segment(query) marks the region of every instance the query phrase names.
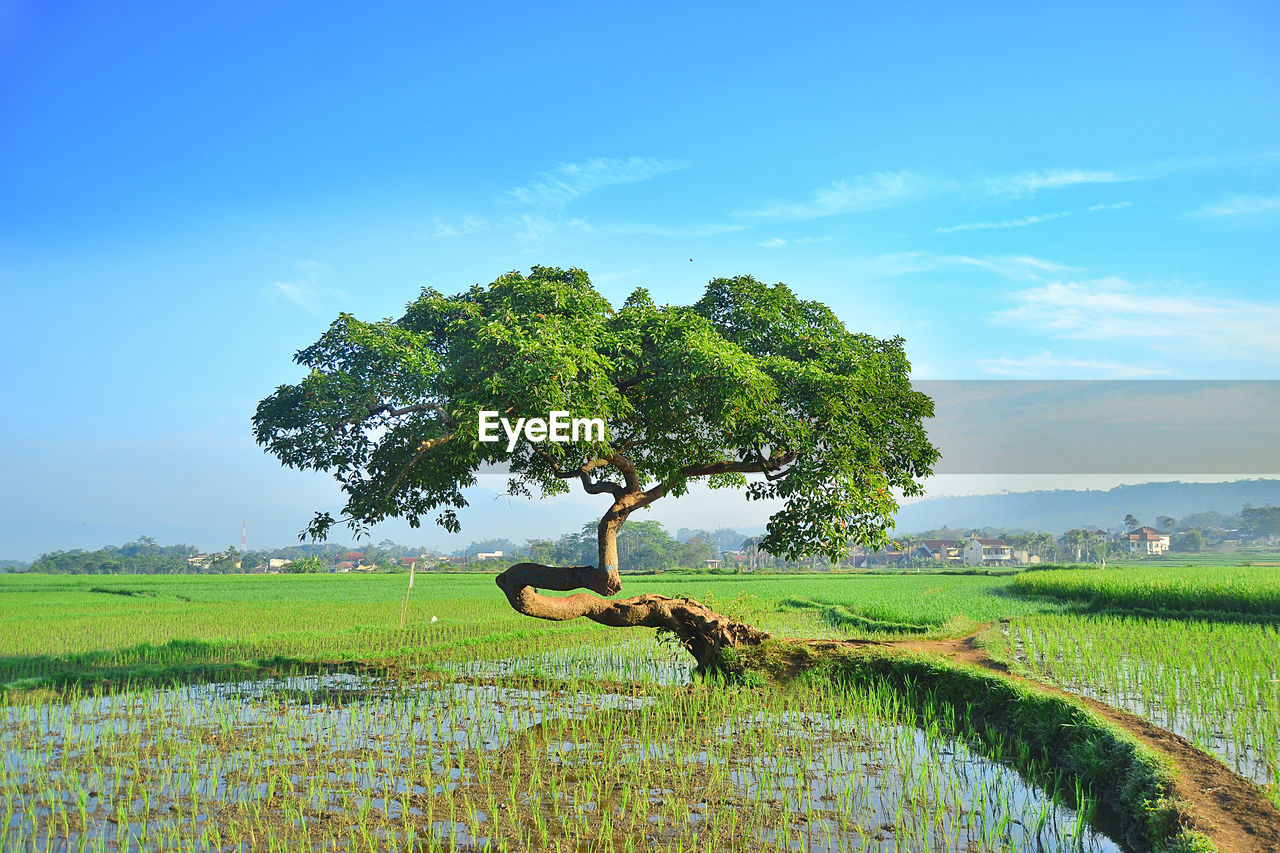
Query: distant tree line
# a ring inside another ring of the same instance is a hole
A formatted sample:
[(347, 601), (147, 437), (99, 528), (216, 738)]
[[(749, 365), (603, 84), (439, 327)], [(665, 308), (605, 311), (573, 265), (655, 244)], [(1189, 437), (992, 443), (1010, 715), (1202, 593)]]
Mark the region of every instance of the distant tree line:
[(31, 564), (29, 571), (56, 574), (116, 574), (121, 573), (166, 574), (184, 573), (190, 571), (187, 560), (199, 552), (192, 546), (183, 544), (162, 546), (149, 536), (142, 536), (121, 546), (108, 546), (92, 551), (80, 549), (50, 552), (42, 555)]
[[(704, 567), (710, 561), (719, 559), (723, 550), (736, 550), (744, 541), (742, 534), (729, 530), (710, 531), (681, 529), (679, 536), (672, 537), (659, 521), (631, 521), (620, 530), (618, 537), (619, 569), (624, 572), (657, 571), (677, 567)], [(597, 559), (597, 524), (589, 521), (578, 531), (566, 533), (555, 539), (531, 538), (520, 546), (507, 539), (484, 539), (456, 552), (454, 556), (471, 558), (480, 553), (502, 551), (504, 563), (528, 561), (552, 565), (594, 565)], [(717, 542), (729, 543), (729, 547), (716, 547)]]
[[(994, 528), (952, 528), (945, 525), (939, 528), (897, 536), (896, 541), (902, 550), (909, 550), (926, 539), (966, 539), (972, 536), (1002, 540), (1017, 550), (1024, 550), (1044, 561), (1096, 561), (1127, 554), (1127, 545), (1090, 525), (1083, 525), (1056, 536), (1046, 532), (1011, 531)], [(1231, 515), (1215, 511), (1193, 513), (1178, 519), (1168, 515), (1157, 515), (1154, 520), (1155, 528), (1170, 535), (1170, 549), (1175, 552), (1196, 552), (1231, 541), (1256, 545), (1275, 544), (1280, 538), (1280, 507), (1269, 505), (1257, 507), (1245, 503), (1239, 514)], [(1129, 531), (1145, 525), (1143, 520), (1130, 513), (1121, 520), (1122, 528)]]
[[(433, 565), (439, 559), (433, 550), (384, 539), (376, 544), (311, 543), (245, 552), (232, 546), (193, 565), (187, 560), (200, 552), (193, 546), (184, 544), (163, 546), (147, 535), (133, 541), (90, 551), (82, 549), (55, 551), (40, 555), (29, 567), (7, 560), (7, 569), (56, 574), (173, 574), (184, 573), (217, 574), (260, 570), (272, 559), (290, 560), (295, 572), (324, 572), (357, 551), (362, 565), (387, 570), (405, 570), (402, 560), (424, 557)], [(623, 527), (617, 539), (621, 571), (657, 571), (679, 567), (701, 568), (718, 560), (727, 567), (780, 570), (830, 567), (829, 560), (788, 560), (760, 550), (757, 539), (728, 528), (709, 530), (681, 528), (674, 537), (658, 521), (632, 521)], [(1126, 553), (1124, 545), (1086, 525), (1057, 536), (1046, 532), (1011, 531), (992, 528), (954, 528), (944, 527), (896, 536), (896, 549), (909, 553), (926, 539), (997, 538), (1046, 562), (1106, 559)], [(1179, 520), (1166, 516), (1156, 516), (1157, 528), (1171, 533), (1171, 549), (1177, 552), (1195, 552), (1230, 539), (1257, 544), (1273, 544), (1280, 539), (1280, 507), (1245, 505), (1236, 516), (1213, 511), (1190, 514)], [(531, 538), (520, 545), (504, 537), (480, 539), (453, 553), (454, 558), (486, 570), (525, 560), (552, 565), (593, 565), (597, 558), (596, 523), (591, 521), (578, 530), (553, 538)], [(479, 553), (503, 552), (496, 562), (473, 563)], [(1126, 527), (1139, 527), (1142, 521), (1131, 514), (1123, 519)], [(722, 559), (724, 552), (733, 552), (740, 556)]]

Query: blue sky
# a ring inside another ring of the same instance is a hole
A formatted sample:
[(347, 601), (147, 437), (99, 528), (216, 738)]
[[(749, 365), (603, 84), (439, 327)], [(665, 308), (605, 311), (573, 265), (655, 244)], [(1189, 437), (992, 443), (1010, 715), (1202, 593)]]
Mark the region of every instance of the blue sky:
[[(51, 548), (118, 542), (144, 532), (209, 548), (235, 543), (246, 516), (261, 545), (288, 542), (314, 508), (333, 505), (337, 494), (322, 478), (282, 470), (251, 442), (248, 419), (258, 398), (300, 375), (289, 359), (343, 309), (369, 319), (396, 315), (424, 284), (452, 292), (534, 264), (581, 266), (613, 301), (643, 284), (664, 302), (694, 301), (709, 278), (747, 272), (830, 303), (851, 328), (904, 337), (920, 378), (1280, 378), (1280, 13), (1273, 4), (979, 4), (804, 4), (784, 10), (775, 4), (496, 4), (469, 10), (450, 3), (357, 10), (335, 4), (0, 4), (0, 290), (9, 324), (0, 342), (7, 401), (0, 425), (0, 557), (27, 558)], [(716, 506), (695, 495), (680, 513), (715, 520)]]

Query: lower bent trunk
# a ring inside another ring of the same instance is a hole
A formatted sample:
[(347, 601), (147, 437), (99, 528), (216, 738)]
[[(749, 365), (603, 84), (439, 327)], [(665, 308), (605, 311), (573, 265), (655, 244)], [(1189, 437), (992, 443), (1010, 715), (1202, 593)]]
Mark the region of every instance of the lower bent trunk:
[(586, 588), (607, 596), (620, 590), (617, 571), (603, 572), (594, 567), (553, 567), (532, 563), (519, 563), (497, 576), (496, 582), (516, 611), (535, 618), (562, 621), (583, 617), (610, 627), (650, 627), (672, 631), (694, 657), (701, 672), (725, 668), (725, 649), (758, 644), (768, 637), (767, 633), (719, 614), (693, 599), (648, 594), (613, 602), (587, 592), (560, 597), (542, 595), (537, 588), (565, 591)]
[[(767, 634), (753, 627), (730, 619), (691, 599), (650, 594), (612, 602), (599, 596), (612, 596), (621, 590), (617, 541), (618, 534), (633, 505), (620, 500), (604, 516), (598, 526), (598, 566), (554, 567), (533, 563), (517, 563), (499, 575), (496, 581), (516, 611), (535, 618), (561, 621), (584, 617), (611, 627), (648, 627), (672, 631), (697, 661), (699, 671), (725, 668), (725, 649), (757, 644), (767, 638)], [(560, 597), (542, 595), (538, 589), (561, 591), (585, 589), (597, 594), (581, 593)]]

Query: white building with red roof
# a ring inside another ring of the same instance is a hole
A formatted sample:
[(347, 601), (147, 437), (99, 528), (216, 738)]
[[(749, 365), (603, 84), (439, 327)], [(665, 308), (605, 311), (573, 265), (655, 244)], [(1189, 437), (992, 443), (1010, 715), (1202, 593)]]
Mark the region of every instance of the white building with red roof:
[(1150, 527), (1144, 526), (1128, 533), (1123, 537), (1127, 542), (1130, 555), (1157, 556), (1168, 553), (1170, 546), (1170, 534), (1155, 529)]

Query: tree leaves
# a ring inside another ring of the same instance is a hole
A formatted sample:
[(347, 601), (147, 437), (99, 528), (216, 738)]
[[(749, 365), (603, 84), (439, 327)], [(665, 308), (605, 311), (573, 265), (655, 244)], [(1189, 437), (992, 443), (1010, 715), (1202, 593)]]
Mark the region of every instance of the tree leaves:
[[(443, 509), (437, 522), (455, 531), (463, 492), (485, 465), (507, 465), (513, 494), (560, 494), (576, 479), (591, 494), (609, 493), (617, 519), (667, 494), (681, 495), (692, 480), (706, 478), (716, 488), (747, 488), (749, 497), (781, 499), (787, 506), (773, 518), (762, 546), (776, 554), (841, 556), (849, 540), (881, 544), (896, 508), (892, 490), (913, 494), (938, 457), (921, 424), (933, 412), (930, 399), (910, 390), (903, 342), (850, 333), (828, 307), (799, 299), (784, 285), (765, 285), (748, 276), (714, 280), (694, 306), (659, 306), (640, 288), (615, 312), (582, 270), (533, 267), (527, 276), (514, 272), (450, 297), (426, 288), (399, 320), (365, 323), (343, 313), (317, 342), (297, 354), (308, 375), (296, 385), (282, 386), (260, 403), (253, 420), (256, 439), (288, 466), (332, 471), (346, 494), (345, 521), (359, 527), (398, 515), (416, 526), (422, 516)], [(479, 411), (495, 410), (510, 418), (547, 417), (552, 410), (605, 419), (607, 439), (553, 444), (478, 442)], [(336, 521), (321, 513), (307, 531), (321, 539)]]

